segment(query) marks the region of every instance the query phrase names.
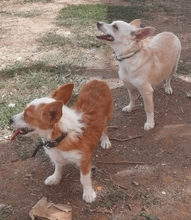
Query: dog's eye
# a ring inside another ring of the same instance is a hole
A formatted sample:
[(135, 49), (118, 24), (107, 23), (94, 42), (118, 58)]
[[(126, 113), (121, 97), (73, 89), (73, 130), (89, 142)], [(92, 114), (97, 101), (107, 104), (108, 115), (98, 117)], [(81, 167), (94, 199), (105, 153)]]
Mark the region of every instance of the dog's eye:
[(114, 29), (118, 30), (118, 27), (115, 23), (113, 26)]

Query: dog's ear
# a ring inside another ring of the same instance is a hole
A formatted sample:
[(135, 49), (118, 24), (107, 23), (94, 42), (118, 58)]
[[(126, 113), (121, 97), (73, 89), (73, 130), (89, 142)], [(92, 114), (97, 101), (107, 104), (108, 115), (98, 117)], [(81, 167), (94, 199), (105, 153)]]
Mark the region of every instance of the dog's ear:
[(150, 36), (154, 33), (156, 29), (152, 27), (143, 27), (145, 28), (140, 28), (136, 30), (131, 32), (131, 34), (133, 38), (138, 40), (142, 40), (148, 37), (149, 36)]
[(130, 23), (130, 24), (135, 27), (137, 28), (141, 28), (140, 27), (142, 20), (140, 19), (136, 19), (134, 20)]
[(72, 95), (73, 90), (74, 86), (74, 84), (70, 83), (71, 84), (67, 84), (62, 86), (56, 90), (52, 93), (51, 97), (57, 100), (60, 100), (65, 104), (69, 101)]
[(59, 121), (62, 116), (62, 110), (63, 102), (61, 101), (55, 101), (51, 103), (45, 105), (43, 111), (42, 116), (43, 120), (44, 120), (50, 124), (51, 125), (53, 125)]

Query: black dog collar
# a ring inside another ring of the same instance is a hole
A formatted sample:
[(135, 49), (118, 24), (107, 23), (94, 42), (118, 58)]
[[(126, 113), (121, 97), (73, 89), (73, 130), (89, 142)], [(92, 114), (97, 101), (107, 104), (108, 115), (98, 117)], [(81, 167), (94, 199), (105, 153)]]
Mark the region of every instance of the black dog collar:
[(56, 147), (67, 135), (67, 133), (62, 133), (62, 135), (55, 140), (53, 141), (46, 141), (44, 142), (44, 146), (49, 149), (50, 148)]
[(35, 157), (35, 156), (39, 149), (43, 147), (43, 146), (49, 149), (57, 146), (67, 135), (67, 133), (62, 133), (62, 135), (55, 140), (53, 141), (47, 141), (43, 142), (41, 139), (40, 142), (36, 147), (31, 157)]

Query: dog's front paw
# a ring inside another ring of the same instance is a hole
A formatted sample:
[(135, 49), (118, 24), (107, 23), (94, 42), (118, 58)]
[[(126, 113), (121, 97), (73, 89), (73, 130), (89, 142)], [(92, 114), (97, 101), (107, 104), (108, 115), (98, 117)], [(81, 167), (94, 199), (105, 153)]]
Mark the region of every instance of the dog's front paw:
[(92, 203), (95, 199), (96, 198), (96, 194), (94, 190), (92, 189), (94, 188), (88, 188), (90, 189), (86, 189), (83, 194), (83, 200), (88, 203)]
[(56, 185), (60, 182), (61, 178), (62, 177), (58, 177), (53, 174), (54, 175), (49, 176), (44, 182), (45, 185)]
[(153, 129), (154, 127), (154, 123), (150, 123), (146, 122), (144, 125), (144, 130), (148, 130), (146, 131)]
[(123, 108), (122, 109), (123, 112), (131, 112), (134, 108), (132, 106), (128, 105), (129, 106), (126, 106)]

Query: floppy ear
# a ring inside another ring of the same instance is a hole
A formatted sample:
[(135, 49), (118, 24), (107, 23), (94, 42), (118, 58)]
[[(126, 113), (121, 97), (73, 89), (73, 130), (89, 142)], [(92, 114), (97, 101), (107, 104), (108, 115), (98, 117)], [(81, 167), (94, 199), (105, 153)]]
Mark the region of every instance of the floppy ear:
[(134, 20), (130, 23), (130, 24), (135, 27), (137, 28), (141, 28), (140, 27), (142, 20), (140, 19), (136, 19)]
[(53, 125), (59, 121), (62, 116), (62, 110), (63, 102), (61, 101), (55, 101), (51, 103), (45, 105), (43, 111), (42, 116), (43, 120), (46, 120), (51, 125)]
[(131, 32), (131, 36), (132, 35), (134, 39), (141, 40), (147, 38), (147, 37), (152, 35), (155, 31), (156, 29), (152, 27), (147, 27), (143, 28), (140, 28), (136, 30)]
[(74, 86), (74, 84), (70, 83), (72, 84), (67, 84), (62, 86), (56, 90), (52, 93), (51, 97), (57, 100), (60, 100), (65, 104), (69, 101), (72, 95), (73, 90)]

